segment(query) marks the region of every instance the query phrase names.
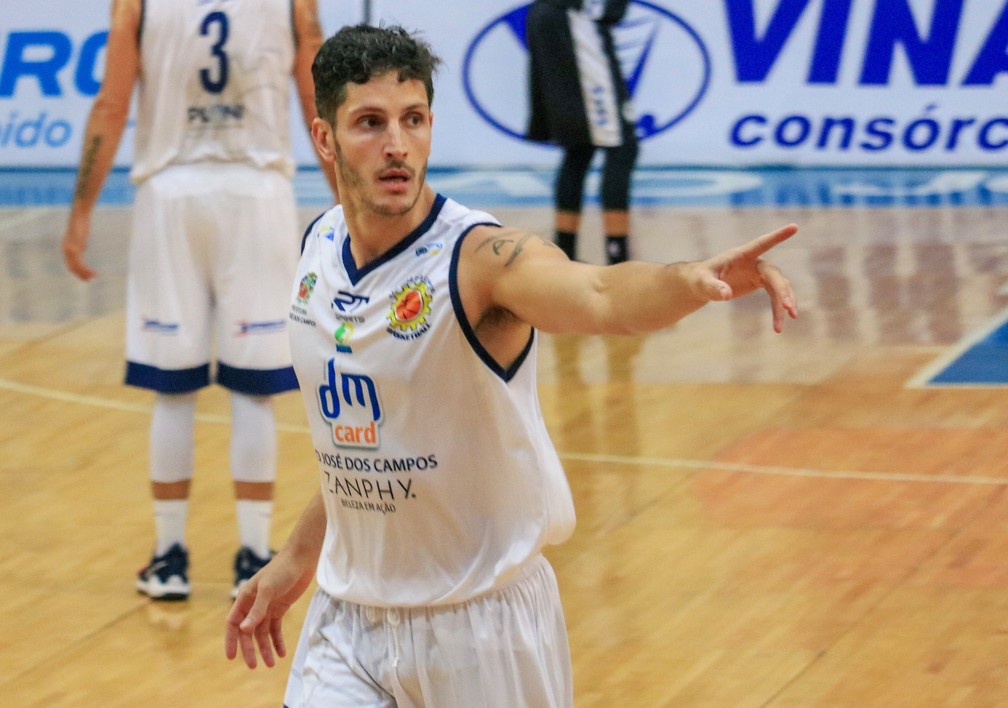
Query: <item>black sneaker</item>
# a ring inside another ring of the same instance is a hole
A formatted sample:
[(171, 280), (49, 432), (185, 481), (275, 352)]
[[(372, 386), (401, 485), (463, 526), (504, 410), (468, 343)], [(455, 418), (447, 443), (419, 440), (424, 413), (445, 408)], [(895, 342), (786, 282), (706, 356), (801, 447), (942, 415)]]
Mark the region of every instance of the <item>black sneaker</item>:
[(147, 566), (138, 571), (136, 585), (138, 591), (155, 600), (187, 600), (191, 590), (187, 573), (189, 564), (188, 551), (181, 545), (176, 543), (160, 556), (154, 555)]
[(236, 554), (234, 564), (234, 584), (231, 593), (231, 599), (236, 598), (242, 585), (247, 581), (269, 562), (273, 554), (272, 551), (267, 557), (263, 558), (258, 556), (249, 548), (243, 546)]

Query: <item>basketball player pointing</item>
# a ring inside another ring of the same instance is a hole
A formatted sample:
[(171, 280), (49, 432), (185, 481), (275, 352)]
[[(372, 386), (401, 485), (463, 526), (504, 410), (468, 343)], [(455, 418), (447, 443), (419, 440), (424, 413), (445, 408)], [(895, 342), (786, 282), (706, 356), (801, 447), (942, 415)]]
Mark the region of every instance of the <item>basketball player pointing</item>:
[(257, 666), (257, 649), (268, 667), (287, 652), (280, 626), (284, 614), (316, 577), (319, 588), (308, 610), (285, 696), (286, 706), (572, 706), (573, 695), (568, 644), (555, 576), (540, 549), (567, 539), (575, 524), (571, 493), (542, 418), (536, 394), (536, 332), (639, 333), (666, 328), (711, 301), (727, 301), (762, 289), (769, 295), (775, 331), (798, 312), (789, 281), (761, 255), (797, 232), (789, 225), (708, 260), (667, 265), (635, 262), (603, 267), (571, 262), (557, 247), (533, 234), (501, 227), (494, 218), (436, 194), (424, 180), (431, 146), (434, 57), (427, 45), (396, 26), (343, 28), (322, 46), (313, 65), (318, 113), (312, 132), (318, 151), (334, 160), (342, 204), (321, 215), (307, 232), (292, 294), (290, 340), (320, 469), (320, 487), (281, 550), (240, 592), (226, 621), (226, 656)]

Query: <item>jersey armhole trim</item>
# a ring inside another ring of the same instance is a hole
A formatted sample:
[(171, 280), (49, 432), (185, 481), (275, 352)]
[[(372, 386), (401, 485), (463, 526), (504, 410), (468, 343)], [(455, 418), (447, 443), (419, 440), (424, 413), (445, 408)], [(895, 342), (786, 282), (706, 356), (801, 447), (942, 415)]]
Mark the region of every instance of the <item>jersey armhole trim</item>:
[(473, 350), (490, 370), (505, 382), (509, 382), (516, 374), (527, 357), (533, 346), (536, 330), (532, 327), (528, 339), (522, 351), (511, 365), (506, 368), (500, 365), (482, 345), (464, 311), (458, 285), (458, 267), (462, 244), (468, 234), (478, 226), (489, 226), (500, 227), (500, 224), (493, 222), (478, 222), (467, 227), (457, 240), (453, 250), (449, 273), (449, 293), (456, 319), (466, 339)]
[(301, 241), (300, 252), (303, 256), (307, 240), (312, 230), (315, 225), (327, 212), (323, 212), (313, 219), (306, 229), (304, 233)]

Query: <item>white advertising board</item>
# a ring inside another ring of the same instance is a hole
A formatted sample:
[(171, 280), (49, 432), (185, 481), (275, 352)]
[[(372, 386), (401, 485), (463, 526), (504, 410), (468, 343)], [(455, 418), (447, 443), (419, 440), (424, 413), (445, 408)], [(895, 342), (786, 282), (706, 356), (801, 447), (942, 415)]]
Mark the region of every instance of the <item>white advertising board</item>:
[[(1008, 155), (1008, 0), (634, 0), (615, 35), (638, 115), (642, 165), (962, 166), (1003, 165)], [(523, 31), (528, 0), (372, 0), (363, 4), (320, 0), (326, 32), (365, 16), (372, 22), (398, 23), (421, 32), (445, 61), (436, 83), (433, 166), (466, 167), (548, 166), (557, 163), (556, 149), (525, 142), (527, 56)], [(107, 12), (104, 3), (73, 0), (0, 1), (0, 165), (75, 165), (84, 118), (100, 77)], [(302, 130), (295, 130), (299, 163), (315, 163)], [(119, 154), (118, 164), (128, 164), (128, 144)]]

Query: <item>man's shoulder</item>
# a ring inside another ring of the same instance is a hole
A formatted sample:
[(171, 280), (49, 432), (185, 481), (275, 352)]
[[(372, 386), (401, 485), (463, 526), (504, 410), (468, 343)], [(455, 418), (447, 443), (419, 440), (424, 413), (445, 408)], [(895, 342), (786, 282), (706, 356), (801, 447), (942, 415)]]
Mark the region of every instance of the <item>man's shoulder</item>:
[(321, 242), (335, 242), (335, 235), (342, 227), (344, 219), (342, 206), (337, 204), (315, 217), (305, 230), (301, 246), (302, 254), (310, 243)]
[(485, 225), (499, 226), (500, 222), (491, 214), (481, 210), (468, 207), (446, 197), (438, 214), (438, 220), (447, 223), (459, 225), (468, 229), (476, 226)]

